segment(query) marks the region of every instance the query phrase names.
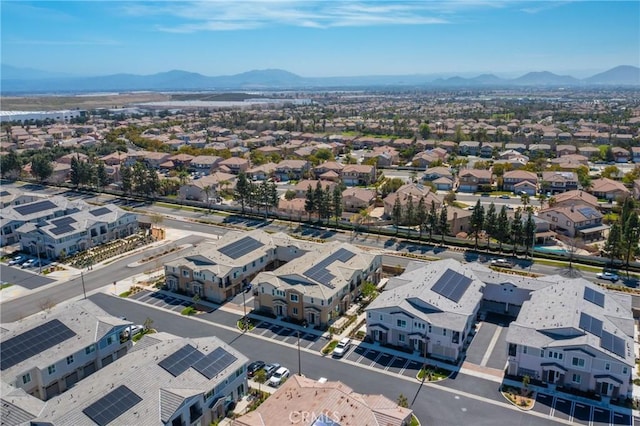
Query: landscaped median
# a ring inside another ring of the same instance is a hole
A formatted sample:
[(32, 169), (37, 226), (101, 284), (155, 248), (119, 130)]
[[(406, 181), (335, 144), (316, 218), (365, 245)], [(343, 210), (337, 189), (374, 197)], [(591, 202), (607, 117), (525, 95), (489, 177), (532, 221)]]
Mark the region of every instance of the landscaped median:
[(451, 371), (435, 366), (425, 366), (417, 373), (416, 377), (419, 381), (438, 382), (447, 379), (452, 373)]
[(526, 388), (520, 388), (504, 385), (501, 389), (502, 395), (510, 402), (517, 407), (522, 410), (527, 411), (532, 409), (535, 403), (535, 392)]
[(332, 340), (326, 345), (325, 345), (321, 351), (323, 355), (324, 356), (325, 356), (332, 353), (336, 346), (338, 345), (339, 341), (337, 340)]

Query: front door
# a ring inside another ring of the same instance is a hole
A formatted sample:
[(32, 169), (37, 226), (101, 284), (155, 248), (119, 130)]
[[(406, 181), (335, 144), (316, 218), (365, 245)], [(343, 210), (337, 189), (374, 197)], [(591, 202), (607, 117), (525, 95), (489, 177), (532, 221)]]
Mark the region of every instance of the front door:
[(606, 396), (610, 395), (609, 394), (609, 390), (610, 386), (609, 383), (603, 382), (601, 382), (599, 388), (600, 386), (600, 394)]
[(550, 384), (554, 384), (555, 382), (555, 378), (556, 374), (555, 371), (551, 370), (548, 370), (547, 373), (547, 382)]
[(284, 315), (283, 312), (283, 306), (279, 305), (276, 308), (276, 312), (278, 316), (282, 316)]
[(310, 324), (315, 325), (316, 323), (316, 317), (314, 313), (309, 313), (309, 322)]

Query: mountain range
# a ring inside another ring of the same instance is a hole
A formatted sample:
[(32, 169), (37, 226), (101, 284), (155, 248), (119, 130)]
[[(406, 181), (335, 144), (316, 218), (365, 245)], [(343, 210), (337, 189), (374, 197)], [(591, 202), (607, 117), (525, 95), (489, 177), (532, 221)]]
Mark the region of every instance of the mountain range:
[(527, 73), (519, 77), (510, 79), (498, 77), (492, 74), (483, 74), (472, 78), (456, 76), (444, 77), (431, 74), (361, 76), (343, 77), (303, 77), (287, 71), (278, 69), (255, 70), (229, 76), (209, 76), (180, 70), (176, 70), (149, 75), (120, 74), (86, 77), (49, 73), (45, 71), (14, 67), (2, 63), (0, 81), (2, 93), (37, 93), (135, 91), (147, 90), (152, 91), (256, 90), (305, 89), (396, 87), (455, 88), (544, 87), (627, 86), (640, 86), (640, 68), (635, 66), (622, 65), (584, 79), (580, 79), (567, 75), (558, 75), (547, 71)]

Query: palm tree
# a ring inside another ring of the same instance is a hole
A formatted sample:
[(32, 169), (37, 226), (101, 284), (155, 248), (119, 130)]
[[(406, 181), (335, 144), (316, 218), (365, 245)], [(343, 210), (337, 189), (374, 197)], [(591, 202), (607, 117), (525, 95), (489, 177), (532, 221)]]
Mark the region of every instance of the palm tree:
[(521, 195), (521, 201), (524, 207), (526, 207), (530, 202), (530, 198), (529, 194), (525, 193), (524, 193), (522, 194)]
[(371, 217), (369, 210), (365, 208), (361, 210), (358, 214), (360, 218), (360, 224), (364, 223), (366, 224), (367, 234), (369, 231), (369, 224)]
[(546, 194), (542, 193), (538, 196), (539, 203), (540, 205), (540, 209), (544, 209), (544, 205), (547, 199), (547, 198)]

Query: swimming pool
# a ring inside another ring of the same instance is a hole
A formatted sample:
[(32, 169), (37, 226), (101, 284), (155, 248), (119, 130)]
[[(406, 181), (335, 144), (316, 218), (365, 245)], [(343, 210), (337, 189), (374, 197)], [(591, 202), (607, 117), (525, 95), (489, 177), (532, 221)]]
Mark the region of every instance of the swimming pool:
[(542, 246), (535, 246), (534, 249), (535, 251), (551, 253), (562, 254), (567, 254), (567, 251), (564, 249), (553, 248)]

